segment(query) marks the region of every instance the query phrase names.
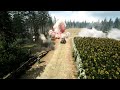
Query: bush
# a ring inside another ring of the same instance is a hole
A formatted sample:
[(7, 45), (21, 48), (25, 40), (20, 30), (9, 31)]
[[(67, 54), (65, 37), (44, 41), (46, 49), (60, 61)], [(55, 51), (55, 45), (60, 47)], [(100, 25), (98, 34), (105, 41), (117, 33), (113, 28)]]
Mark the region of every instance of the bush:
[(86, 75), (88, 79), (120, 79), (120, 41), (115, 40), (111, 39), (99, 38), (85, 38), (75, 37), (74, 40), (76, 47), (79, 52), (81, 59), (82, 59), (83, 67), (85, 70)]
[(12, 47), (6, 50), (2, 49), (0, 51), (0, 78), (1, 78), (5, 75), (11, 72), (19, 67), (21, 63), (22, 63), (28, 60), (29, 58), (29, 52), (28, 54), (27, 50), (16, 47)]

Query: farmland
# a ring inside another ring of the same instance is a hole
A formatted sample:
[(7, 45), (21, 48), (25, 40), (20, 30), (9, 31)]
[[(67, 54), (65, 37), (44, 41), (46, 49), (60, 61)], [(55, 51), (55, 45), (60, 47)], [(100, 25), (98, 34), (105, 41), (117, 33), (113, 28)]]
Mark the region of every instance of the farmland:
[[(88, 80), (89, 79), (120, 79), (120, 74), (119, 76), (120, 72), (120, 41), (115, 40), (111, 39), (103, 38), (89, 38), (91, 37), (85, 38), (75, 37), (74, 40), (74, 42), (79, 54), (82, 61), (83, 69), (85, 70), (85, 74)], [(79, 77), (81, 77), (80, 75)]]

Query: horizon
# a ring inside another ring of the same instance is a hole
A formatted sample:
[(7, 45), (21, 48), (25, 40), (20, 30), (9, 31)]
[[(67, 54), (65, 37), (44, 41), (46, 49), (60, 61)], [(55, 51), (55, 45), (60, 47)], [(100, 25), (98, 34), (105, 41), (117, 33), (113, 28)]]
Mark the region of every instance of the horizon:
[(71, 21), (80, 22), (84, 22), (84, 21), (92, 23), (92, 22), (96, 22), (100, 21), (100, 22), (106, 18), (107, 22), (108, 21), (111, 19), (114, 21), (117, 17), (120, 18), (120, 11), (49, 11), (49, 13), (51, 16), (53, 20), (55, 16), (56, 19), (62, 19), (66, 21)]

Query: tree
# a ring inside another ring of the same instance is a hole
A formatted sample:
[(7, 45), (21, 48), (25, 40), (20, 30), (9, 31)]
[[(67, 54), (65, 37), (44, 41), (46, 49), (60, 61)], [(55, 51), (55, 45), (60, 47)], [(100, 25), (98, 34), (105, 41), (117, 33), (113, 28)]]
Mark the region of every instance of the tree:
[(101, 24), (102, 24), (101, 30), (106, 33), (109, 29), (109, 25), (105, 17), (104, 22), (103, 20)]
[(29, 24), (28, 25), (30, 29), (31, 33), (33, 30), (33, 35), (35, 35), (36, 42), (40, 41), (39, 40), (39, 30), (38, 32), (39, 26), (39, 21), (37, 20), (39, 20), (36, 12), (34, 11), (29, 11), (27, 15), (28, 15), (28, 20), (27, 21)]
[(12, 24), (12, 19), (11, 21), (10, 16), (7, 11), (1, 11), (0, 14), (0, 39), (2, 40), (0, 40), (4, 49), (5, 49), (11, 46), (11, 42), (12, 44), (15, 40), (15, 34), (13, 33)]
[(45, 34), (44, 32), (46, 39), (48, 35), (48, 30), (52, 28), (53, 26), (52, 17), (48, 16), (46, 23), (44, 27), (45, 29)]
[(114, 24), (114, 28), (116, 28), (120, 29), (120, 22), (118, 18), (118, 16), (115, 20)]
[(109, 27), (109, 31), (112, 27), (113, 29), (113, 24), (114, 24), (111, 18), (110, 19), (108, 23)]
[(29, 27), (30, 30), (29, 30), (31, 33), (31, 35), (35, 35), (35, 38), (36, 42), (39, 42), (40, 40), (39, 36), (40, 34), (41, 33), (45, 35), (45, 36), (49, 33), (47, 33), (49, 29), (50, 28), (51, 28), (53, 24), (52, 19), (50, 16), (48, 11), (29, 11), (27, 14), (28, 17), (27, 22), (28, 27), (27, 28)]
[(26, 31), (25, 27), (25, 23), (23, 19), (23, 16), (19, 13), (15, 14), (14, 13), (13, 20), (13, 29), (15, 33), (18, 38), (24, 38), (25, 36)]

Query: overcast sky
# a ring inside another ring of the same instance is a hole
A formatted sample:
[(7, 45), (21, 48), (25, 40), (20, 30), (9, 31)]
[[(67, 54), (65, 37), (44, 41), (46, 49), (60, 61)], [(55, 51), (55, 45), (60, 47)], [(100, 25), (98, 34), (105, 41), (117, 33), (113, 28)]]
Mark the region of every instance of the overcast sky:
[(111, 17), (113, 21), (116, 17), (120, 18), (120, 11), (49, 11), (50, 14), (53, 18), (55, 15), (56, 19), (57, 19), (71, 20), (71, 21), (75, 20), (73, 21), (80, 21), (81, 22), (86, 20), (88, 22), (96, 21), (100, 20), (100, 21), (106, 18), (108, 21)]

